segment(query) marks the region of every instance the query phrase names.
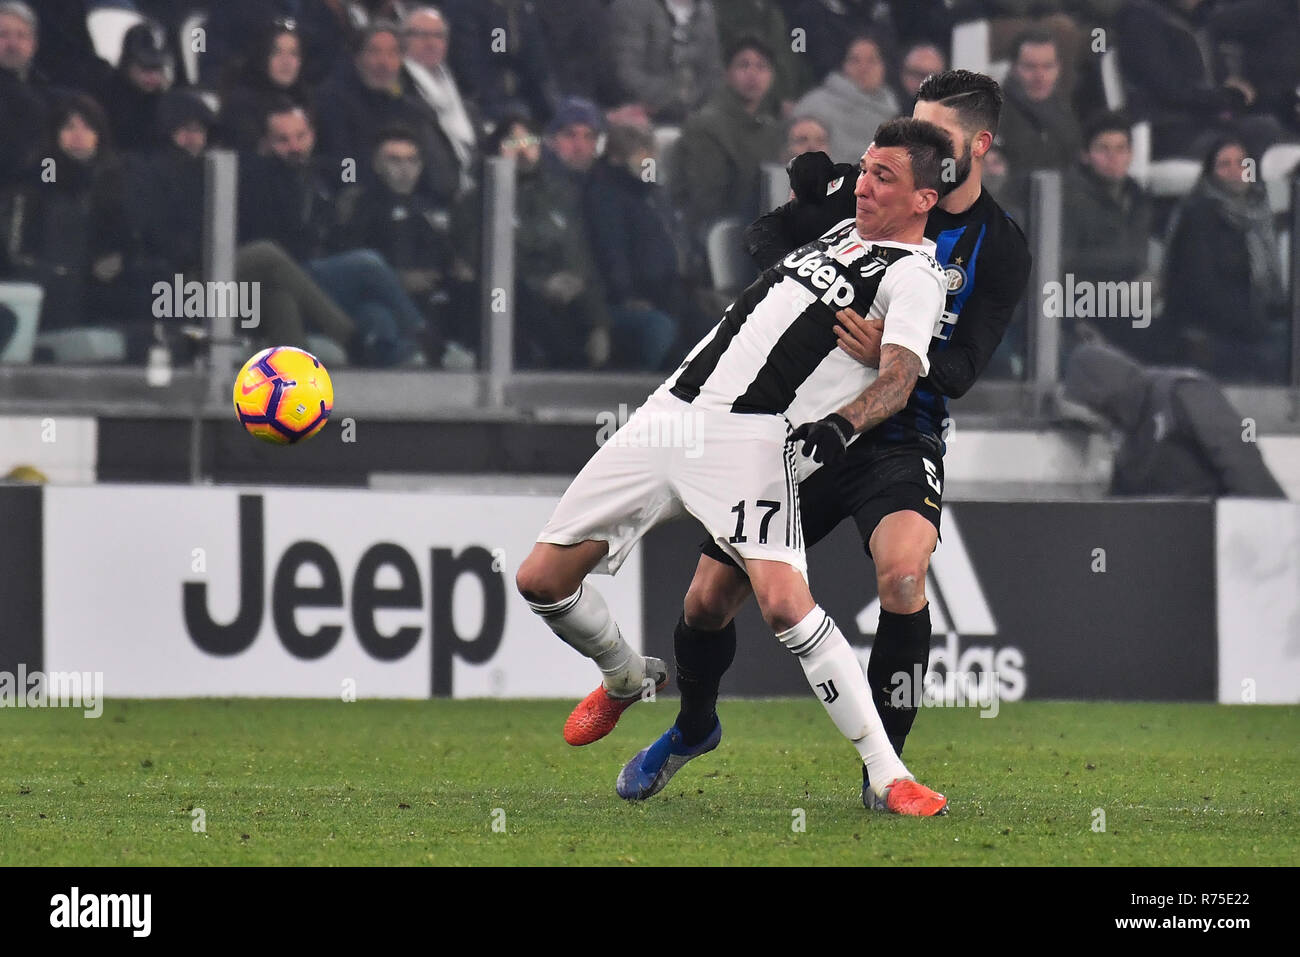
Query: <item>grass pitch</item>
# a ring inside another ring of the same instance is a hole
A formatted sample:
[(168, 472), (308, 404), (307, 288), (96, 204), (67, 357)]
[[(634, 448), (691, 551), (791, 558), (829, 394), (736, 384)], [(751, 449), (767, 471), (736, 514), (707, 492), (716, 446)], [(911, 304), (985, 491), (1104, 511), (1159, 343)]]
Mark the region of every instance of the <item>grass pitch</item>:
[(997, 718), (981, 719), (976, 710), (928, 709), (921, 714), (905, 755), (912, 770), (951, 799), (948, 818), (922, 820), (867, 813), (861, 805), (855, 756), (814, 700), (723, 701), (723, 744), (681, 771), (661, 796), (635, 806), (617, 799), (612, 786), (622, 763), (661, 732), (676, 715), (676, 701), (667, 698), (631, 709), (611, 736), (585, 749), (569, 748), (559, 735), (570, 701), (373, 701), (353, 703), (292, 700), (109, 701), (98, 721), (71, 710), (0, 711), (0, 865), (837, 864), (1295, 865), (1300, 859), (1300, 711), (1298, 707), (1066, 703), (1004, 703)]

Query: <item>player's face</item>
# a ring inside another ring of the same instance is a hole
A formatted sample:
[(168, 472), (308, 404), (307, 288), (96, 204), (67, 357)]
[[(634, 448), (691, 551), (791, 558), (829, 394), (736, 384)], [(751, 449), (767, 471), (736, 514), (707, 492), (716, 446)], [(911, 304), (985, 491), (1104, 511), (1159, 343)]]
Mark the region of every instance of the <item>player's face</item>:
[(854, 193), (856, 200), (855, 224), (860, 235), (866, 239), (889, 239), (904, 231), (918, 211), (916, 206), (918, 193), (914, 186), (910, 159), (904, 147), (879, 147), (872, 143), (859, 163), (859, 174)]
[(10, 14), (0, 14), (0, 68), (17, 72), (25, 72), (31, 63), (36, 51), (36, 32), (20, 17)]
[(367, 87), (377, 90), (391, 90), (397, 85), (402, 63), (402, 55), (400, 43), (397, 37), (390, 33), (376, 33), (369, 40), (358, 56), (357, 61), (358, 72)]
[(1101, 178), (1115, 182), (1121, 181), (1126, 177), (1132, 158), (1132, 151), (1128, 135), (1122, 131), (1104, 131), (1094, 137), (1089, 146), (1087, 154), (1088, 166)]
[(973, 158), (971, 141), (961, 123), (959, 113), (954, 109), (937, 102), (919, 101), (914, 105), (913, 118), (929, 122), (937, 126), (947, 134), (951, 142), (955, 158), (955, 177), (954, 188), (961, 186), (967, 179), (971, 171)]
[(298, 37), (294, 34), (285, 33), (277, 36), (267, 64), (267, 71), (269, 79), (278, 86), (284, 88), (292, 86), (298, 79), (302, 61)]

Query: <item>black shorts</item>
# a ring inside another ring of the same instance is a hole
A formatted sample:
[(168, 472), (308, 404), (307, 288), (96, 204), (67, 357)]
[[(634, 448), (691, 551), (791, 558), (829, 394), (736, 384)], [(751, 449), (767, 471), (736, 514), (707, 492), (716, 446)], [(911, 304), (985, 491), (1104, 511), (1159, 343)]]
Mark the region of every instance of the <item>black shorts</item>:
[[(870, 443), (862, 439), (850, 445), (844, 460), (834, 467), (819, 469), (800, 484), (800, 508), (806, 548), (810, 548), (826, 536), (844, 519), (853, 517), (866, 550), (870, 556), (870, 538), (880, 521), (890, 513), (905, 510), (918, 512), (935, 526), (937, 533), (940, 528), (944, 474), (940, 443), (918, 439), (907, 443)], [(703, 553), (726, 564), (736, 564), (710, 540), (700, 546)]]

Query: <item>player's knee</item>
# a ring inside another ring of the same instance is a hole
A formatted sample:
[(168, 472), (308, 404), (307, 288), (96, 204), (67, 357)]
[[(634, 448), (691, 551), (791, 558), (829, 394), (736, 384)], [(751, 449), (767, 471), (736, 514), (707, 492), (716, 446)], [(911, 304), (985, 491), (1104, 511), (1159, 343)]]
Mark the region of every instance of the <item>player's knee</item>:
[(922, 558), (903, 558), (877, 562), (877, 584), (882, 606), (889, 611), (899, 613), (908, 613), (918, 610), (925, 603), (925, 581), (929, 562)]
[(756, 590), (756, 595), (764, 620), (773, 631), (778, 633), (789, 630), (799, 623), (808, 614), (807, 602), (799, 595), (794, 595), (784, 591), (773, 594), (759, 594)]
[(701, 579), (697, 577), (692, 582), (684, 599), (683, 612), (686, 624), (693, 628), (714, 631), (724, 628), (732, 619), (748, 593), (748, 586), (742, 583), (738, 588), (735, 583), (715, 578)]
[(528, 556), (518, 569), (515, 580), (517, 590), (526, 600), (538, 604), (552, 604), (565, 598), (573, 590), (565, 591), (563, 585), (545, 561), (534, 552)]

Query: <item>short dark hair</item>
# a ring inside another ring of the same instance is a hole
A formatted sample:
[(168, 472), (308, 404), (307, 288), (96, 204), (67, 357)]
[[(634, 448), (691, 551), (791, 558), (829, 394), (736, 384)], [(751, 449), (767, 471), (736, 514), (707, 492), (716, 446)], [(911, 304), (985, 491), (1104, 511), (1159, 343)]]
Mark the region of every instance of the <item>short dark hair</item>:
[(374, 138), (372, 152), (376, 153), (386, 143), (395, 141), (408, 143), (415, 146), (422, 158), (424, 152), (421, 142), (413, 131), (408, 127), (400, 125), (390, 125), (381, 129)]
[(1010, 59), (1013, 64), (1018, 58), (1024, 45), (1051, 45), (1059, 60), (1060, 54), (1060, 47), (1056, 37), (1050, 32), (1039, 29), (1030, 29), (1016, 35), (1012, 42)]
[(1091, 116), (1086, 122), (1083, 130), (1084, 136), (1083, 141), (1085, 149), (1091, 146), (1094, 139), (1104, 133), (1111, 132), (1123, 132), (1131, 144), (1132, 140), (1132, 121), (1126, 114), (1120, 111), (1101, 111)]
[(969, 134), (986, 130), (996, 135), (1003, 103), (1003, 94), (999, 83), (988, 75), (961, 69), (957, 69), (931, 75), (923, 81), (916, 94), (916, 102), (935, 102), (956, 111), (963, 127)]
[(775, 58), (771, 47), (761, 38), (752, 34), (744, 34), (730, 41), (726, 46), (723, 59), (724, 67), (729, 69), (736, 56), (748, 49), (757, 52), (765, 58), (770, 66), (775, 66)]
[(956, 184), (951, 177), (944, 177), (945, 168), (954, 164), (955, 159), (950, 138), (942, 129), (931, 123), (909, 117), (896, 117), (880, 125), (876, 131), (873, 142), (876, 147), (902, 147), (908, 151), (915, 189), (935, 189), (942, 199)]
[(262, 132), (266, 133), (269, 126), (269, 121), (272, 116), (301, 111), (314, 131), (316, 127), (315, 118), (311, 110), (306, 106), (296, 101), (287, 95), (276, 95), (267, 102), (262, 114)]

